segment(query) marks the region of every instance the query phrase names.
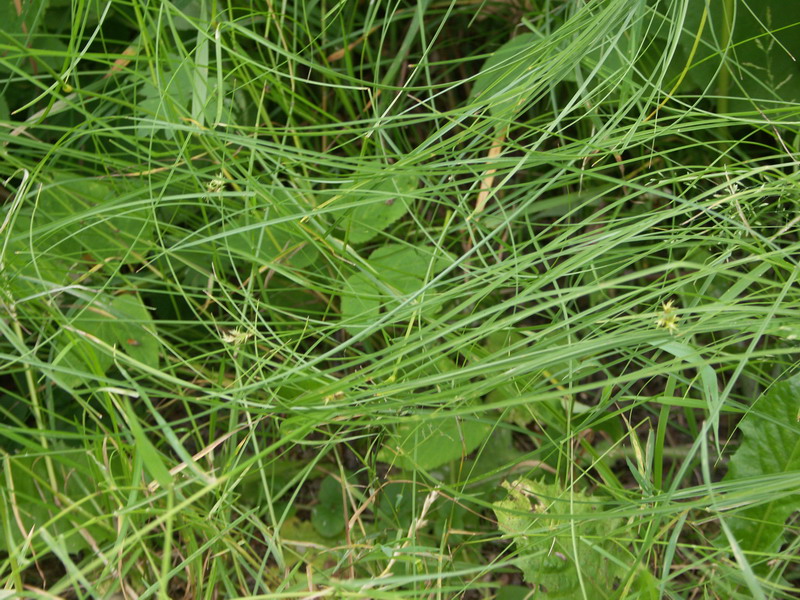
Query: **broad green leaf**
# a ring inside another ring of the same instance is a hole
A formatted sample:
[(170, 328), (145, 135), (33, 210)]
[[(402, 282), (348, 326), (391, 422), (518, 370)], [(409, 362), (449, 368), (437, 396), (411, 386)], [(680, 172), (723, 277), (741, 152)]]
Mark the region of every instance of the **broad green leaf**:
[[(573, 415), (588, 412), (591, 408), (566, 394), (562, 400), (551, 398), (539, 401), (531, 401), (511, 408), (506, 414), (506, 420), (523, 427), (536, 420), (564, 432), (570, 410)], [(561, 362), (537, 373), (520, 375), (509, 379), (499, 385), (488, 394), (487, 401), (492, 403), (515, 399), (521, 396), (531, 394), (537, 390), (551, 392), (554, 386), (570, 373), (570, 364)], [(487, 351), (502, 358), (510, 358), (523, 340), (522, 336), (516, 333), (507, 331), (496, 331), (488, 336), (485, 343)]]
[(492, 431), (492, 424), (478, 421), (471, 417), (450, 416), (444, 411), (440, 414), (428, 414), (424, 416), (409, 418), (408, 422), (399, 425), (378, 454), (378, 460), (395, 465), (406, 470), (432, 470), (446, 463), (464, 458), (481, 444)]
[(356, 273), (345, 280), (341, 297), (341, 314), (343, 326), (352, 335), (358, 334), (379, 318), (381, 303), (384, 298), (370, 278), (362, 273)]
[(598, 69), (598, 76), (604, 79), (614, 78), (620, 85), (616, 87), (629, 87), (629, 81), (632, 73), (631, 64), (637, 53), (637, 49), (632, 30), (628, 29), (624, 34), (615, 39), (605, 38), (597, 41), (601, 44), (584, 55), (582, 62), (583, 71), (586, 78), (593, 70)]
[[(377, 235), (406, 214), (412, 195), (417, 188), (418, 180), (414, 174), (395, 173), (385, 168), (375, 168), (380, 175), (366, 181), (361, 180), (343, 185), (338, 192), (342, 196), (337, 202), (344, 204), (358, 203), (355, 207), (345, 209), (338, 224), (345, 232), (346, 239), (352, 244), (361, 244), (374, 239)], [(338, 216), (338, 212), (333, 213)]]
[(487, 59), (475, 79), (470, 96), (480, 102), (490, 101), (489, 111), (496, 116), (509, 116), (504, 114), (512, 111), (527, 100), (529, 91), (529, 84), (533, 74), (534, 59), (540, 36), (533, 33), (526, 33), (517, 36), (499, 48), (491, 57)]
[(398, 523), (404, 524), (409, 523), (413, 517), (413, 509), (425, 500), (418, 494), (416, 499), (414, 485), (406, 480), (392, 481), (384, 485), (378, 498), (377, 504), (376, 517), (389, 526), (394, 526)]
[[(42, 0), (35, 2), (15, 2), (11, 0), (0, 2), (0, 33), (4, 39), (3, 44), (6, 49), (0, 52), (0, 72), (10, 72), (14, 69), (20, 69), (31, 74), (36, 68), (37, 61), (33, 59), (41, 43), (48, 43), (49, 38), (55, 37), (39, 35), (41, 30), (48, 5), (48, 0)], [(26, 47), (28, 51), (21, 51)]]
[(297, 516), (293, 516), (286, 519), (281, 526), (281, 536), (287, 540), (311, 542), (315, 545), (325, 546), (331, 541), (319, 534), (312, 524), (306, 520), (300, 520)]
[(517, 585), (502, 585), (494, 597), (494, 600), (530, 600), (531, 596), (531, 589), (526, 587)]
[[(361, 332), (377, 319), (380, 314), (381, 307), (388, 308), (395, 306), (405, 297), (422, 289), (428, 276), (433, 277), (449, 265), (453, 259), (449, 254), (434, 256), (420, 249), (396, 244), (387, 244), (374, 251), (369, 258), (369, 263), (376, 273), (375, 277), (364, 273), (356, 273), (345, 280), (341, 295), (341, 309), (343, 325), (351, 334)], [(435, 298), (435, 292), (430, 292), (424, 299), (423, 316), (434, 315), (440, 307)]]
[[(45, 460), (41, 456), (7, 455), (0, 461), (0, 516), (4, 511), (9, 519), (11, 541), (7, 537), (5, 529), (0, 526), (0, 551), (8, 551), (10, 542), (16, 545), (22, 544), (27, 533), (46, 525), (49, 533), (55, 536), (63, 535), (66, 548), (72, 553), (91, 548), (80, 532), (81, 529), (90, 534), (96, 543), (101, 544), (115, 537), (115, 533), (111, 517), (116, 507), (109, 504), (112, 495), (96, 494), (99, 482), (106, 478), (96, 471), (97, 463), (84, 452), (64, 448), (49, 455), (53, 463), (57, 486), (58, 500), (51, 487)], [(90, 496), (92, 500), (74, 505), (64, 503), (64, 497), (76, 502)], [(12, 516), (12, 506), (15, 510)]]
[(157, 483), (164, 489), (170, 488), (173, 478), (163, 459), (162, 455), (150, 441), (150, 440), (140, 424), (137, 416), (130, 403), (125, 401), (125, 410), (128, 416), (127, 420), (136, 445), (136, 449), (139, 454), (146, 469)]
[(68, 54), (69, 49), (63, 42), (53, 35), (38, 35), (33, 39), (31, 52), (29, 58), (21, 63), (24, 69), (33, 72), (39, 72), (46, 71), (48, 68), (59, 74), (64, 64), (64, 55)]
[[(493, 425), (479, 420), (472, 416), (453, 416), (444, 411), (434, 413), (430, 413), (423, 417), (411, 417), (392, 431), (378, 455), (378, 460), (409, 470), (419, 469), (426, 470), (434, 469), (446, 463), (464, 458), (483, 443), (493, 430)], [(418, 379), (454, 372), (459, 368), (451, 359), (434, 347), (427, 351), (426, 356), (411, 370), (401, 368), (399, 371), (403, 376)], [(473, 401), (470, 406), (477, 405)]]
[(163, 99), (156, 96), (152, 96), (148, 95), (138, 103), (138, 110), (141, 119), (136, 126), (136, 132), (138, 136), (146, 138), (151, 137), (164, 128), (160, 122), (170, 122), (169, 113)]
[[(179, 12), (179, 16), (172, 16), (172, 23), (175, 29), (183, 31), (194, 30), (203, 25), (203, 21), (200, 20), (202, 10), (202, 3), (197, 0), (175, 0), (172, 4), (175, 10)], [(198, 22), (198, 25), (193, 24)]]
[(434, 345), (429, 348), (424, 348), (415, 353), (416, 361), (404, 366), (398, 366), (398, 373), (406, 377), (417, 379), (421, 379), (446, 373), (452, 373), (458, 370), (457, 364), (437, 346)]
[(543, 586), (538, 597), (552, 599), (582, 598), (578, 571), (589, 598), (612, 598), (614, 593), (615, 581), (626, 573), (626, 569), (614, 560), (621, 558), (621, 548), (614, 540), (614, 532), (621, 524), (621, 520), (604, 516), (604, 504), (602, 499), (564, 490), (558, 485), (532, 481), (522, 478), (511, 484), (503, 483), (508, 497), (493, 504), (500, 530), (514, 540), (519, 557), (517, 561), (527, 582)]
[[(505, 472), (505, 470), (518, 464), (522, 461), (525, 454), (516, 448), (512, 434), (512, 430), (506, 426), (502, 424), (493, 428), (474, 459), (468, 463), (465, 468), (475, 479), (495, 471), (500, 472)], [(491, 484), (494, 488), (494, 480)]]
[(325, 561), (331, 557), (326, 550), (329, 546), (336, 545), (336, 538), (327, 538), (321, 535), (309, 520), (302, 520), (296, 516), (291, 516), (284, 520), (280, 528), (280, 536), (283, 542), (290, 544), (295, 541), (296, 546), (292, 546), (293, 551), (285, 553), (284, 557), (286, 564), (290, 566), (301, 560), (306, 564), (313, 565), (316, 569), (321, 570), (325, 568)]
[(117, 347), (136, 360), (154, 369), (158, 369), (161, 345), (154, 333), (152, 320), (149, 312), (138, 295), (125, 294), (114, 297), (110, 304), (112, 317), (106, 325), (112, 338), (116, 342)]
[(93, 343), (93, 338), (112, 346), (116, 339), (108, 327), (109, 315), (105, 307), (83, 305), (72, 312), (68, 328), (61, 328), (54, 339), (52, 365), (70, 371), (58, 374), (57, 381), (71, 387), (76, 387), (88, 382), (88, 380), (103, 375), (113, 362), (113, 357)]
[(245, 257), (253, 257), (265, 263), (270, 263), (278, 261), (282, 264), (290, 264), (297, 268), (303, 268), (315, 262), (319, 256), (319, 251), (316, 246), (310, 243), (298, 232), (293, 229), (297, 226), (289, 223), (265, 226), (259, 228), (243, 229), (248, 226), (248, 221), (243, 218), (236, 221), (235, 228), (244, 230), (236, 231), (225, 238), (229, 247)]
[(639, 570), (636, 576), (636, 586), (639, 591), (639, 600), (658, 600), (661, 596), (659, 589), (659, 581), (652, 574), (649, 570), (642, 565)]
[(43, 188), (36, 214), (36, 230), (43, 230), (45, 235), (41, 240), (37, 238), (37, 248), (47, 244), (49, 253), (59, 255), (70, 262), (81, 258), (75, 254), (88, 255), (91, 261), (99, 262), (108, 260), (121, 261), (125, 264), (141, 262), (152, 241), (153, 231), (149, 207), (145, 206), (131, 208), (119, 199), (120, 189), (105, 181), (63, 173), (56, 176), (52, 184)]
[(420, 289), (420, 283), (430, 273), (431, 278), (452, 263), (452, 257), (448, 254), (444, 255), (439, 252), (435, 258), (419, 249), (398, 244), (387, 244), (377, 249), (369, 256), (369, 264), (380, 273), (381, 279), (404, 294), (410, 294)]
[[(559, 403), (555, 398), (540, 402), (528, 402), (523, 405), (512, 407), (506, 414), (506, 420), (525, 428), (532, 421), (541, 420), (563, 431), (566, 413), (563, 409), (559, 409)], [(514, 377), (495, 388), (487, 396), (487, 402), (492, 403), (518, 398), (522, 395), (530, 393), (538, 387), (543, 385), (544, 374), (534, 374)], [(495, 331), (486, 338), (486, 349), (492, 354), (496, 353), (505, 358), (511, 357), (513, 350), (510, 348), (522, 342), (522, 336), (513, 332)]]
[[(255, 260), (265, 264), (278, 263), (301, 269), (318, 262), (319, 250), (317, 245), (309, 241), (309, 235), (301, 222), (301, 216), (308, 206), (302, 196), (287, 188), (275, 186), (267, 192), (259, 194), (264, 202), (264, 206), (258, 210), (250, 211), (226, 225), (226, 236), (222, 243), (247, 260)], [(289, 220), (279, 221), (289, 216)]]
[(800, 507), (800, 486), (798, 479), (800, 472), (800, 374), (771, 387), (756, 403), (739, 424), (743, 435), (743, 442), (731, 459), (724, 481), (735, 481), (741, 479), (785, 475), (788, 483), (793, 477), (794, 485), (786, 489), (795, 493), (766, 497), (763, 502), (737, 511), (725, 519), (741, 548), (745, 551), (758, 552), (768, 556), (777, 552), (784, 539), (786, 520)]
[(113, 346), (137, 360), (155, 369), (159, 366), (160, 343), (153, 333), (153, 324), (149, 313), (138, 295), (121, 295), (113, 298), (102, 297), (89, 306), (84, 305), (75, 309), (69, 322), (69, 327), (61, 329), (54, 338), (54, 364), (71, 372), (58, 374), (59, 381), (71, 387), (80, 386), (96, 375), (102, 375), (113, 363), (113, 357), (94, 340)]
[[(448, 254), (436, 253), (435, 257), (421, 249), (395, 244), (388, 244), (374, 251), (369, 258), (369, 263), (378, 274), (381, 281), (385, 283), (391, 295), (384, 300), (390, 307), (422, 289), (426, 282), (435, 276), (452, 263), (453, 257)], [(437, 301), (437, 293), (432, 290), (423, 296), (417, 297), (413, 302), (422, 304), (422, 317), (432, 317), (441, 309), (441, 303)], [(396, 299), (393, 303), (392, 298)]]
[(326, 476), (322, 481), (317, 499), (317, 503), (312, 510), (311, 521), (316, 531), (325, 538), (332, 538), (341, 534), (345, 528), (345, 516), (343, 498), (343, 491), (340, 482), (331, 476)]
[[(732, 17), (732, 32), (728, 63), (731, 69), (730, 86), (726, 94), (736, 98), (751, 98), (755, 101), (733, 100), (728, 108), (732, 111), (754, 110), (754, 105), (763, 110), (785, 103), (800, 102), (800, 67), (796, 60), (800, 53), (800, 3), (781, 0), (760, 0), (746, 4), (735, 2), (735, 13)], [(694, 42), (695, 34), (700, 27), (704, 10), (708, 7), (707, 19), (689, 77), (701, 88), (715, 90), (723, 61), (724, 1), (689, 2), (684, 34), (680, 41), (687, 56)]]
[(76, 276), (78, 268), (74, 266), (81, 258), (82, 248), (66, 225), (53, 224), (56, 215), (50, 215), (43, 207), (35, 212), (29, 209), (20, 211), (17, 215), (9, 237), (7, 251), (4, 258), (9, 267), (7, 275), (10, 282), (15, 282), (19, 287), (19, 294), (30, 293), (65, 284), (71, 275)]
[[(197, 72), (209, 68), (204, 64), (195, 64), (196, 57), (184, 58), (171, 52), (166, 57), (160, 70), (155, 71), (158, 81), (148, 81), (142, 86), (138, 104), (140, 120), (137, 125), (136, 132), (141, 137), (150, 137), (165, 128), (166, 137), (171, 138), (172, 132), (161, 123), (185, 123), (184, 118), (192, 118), (202, 125), (201, 121), (212, 124), (216, 117), (219, 96), (216, 77), (196, 77)], [(197, 120), (198, 111), (202, 111), (202, 118)], [(183, 20), (179, 18), (176, 22)]]
[(38, 253), (36, 248), (31, 246), (26, 239), (20, 238), (9, 243), (5, 257), (6, 268), (0, 273), (0, 279), (15, 299), (21, 298), (50, 290), (63, 285), (69, 280), (70, 271), (62, 262), (48, 258)]
[[(141, 116), (135, 132), (141, 137), (150, 137), (165, 127), (157, 121), (168, 123), (175, 122), (183, 116), (188, 116), (188, 105), (192, 97), (192, 65), (187, 60), (183, 60), (178, 55), (171, 53), (166, 55), (163, 66), (155, 71), (158, 82), (149, 81), (143, 85), (138, 108)], [(171, 132), (167, 128), (167, 137), (171, 137)]]
[(0, 15), (2, 31), (4, 35), (23, 35), (30, 26), (32, 20), (47, 7), (47, 2), (31, 3), (27, 2), (19, 4), (21, 11), (18, 15), (16, 4), (12, 1), (0, 3)]
[[(71, 10), (78, 9), (81, 21), (87, 26), (95, 26), (105, 11), (107, 3), (102, 0), (83, 0), (80, 4), (76, 6), (75, 0), (49, 0), (49, 6), (46, 15), (46, 28), (52, 30), (58, 29), (63, 27), (64, 19), (65, 14), (69, 16)], [(114, 18), (114, 12), (112, 8), (106, 15), (106, 23)]]
[(197, 42), (193, 55), (196, 64), (192, 70), (192, 89), (191, 118), (195, 121), (202, 127), (206, 125), (206, 109), (212, 99), (208, 94), (213, 88), (209, 86), (209, 71), (208, 67), (209, 59), (209, 41), (207, 37), (198, 31)]

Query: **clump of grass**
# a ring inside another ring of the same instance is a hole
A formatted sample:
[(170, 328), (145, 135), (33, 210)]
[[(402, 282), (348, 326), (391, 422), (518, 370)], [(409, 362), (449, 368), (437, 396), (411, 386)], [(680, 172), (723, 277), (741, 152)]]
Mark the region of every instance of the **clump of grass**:
[[(9, 5), (0, 61), (4, 210), (2, 222), (0, 458), (0, 582), (19, 597), (461, 597), (466, 598), (595, 597), (602, 582), (608, 597), (791, 597), (797, 586), (796, 536), (791, 519), (780, 537), (757, 547), (742, 539), (751, 522), (775, 529), (769, 510), (800, 492), (792, 453), (760, 474), (747, 472), (746, 434), (780, 424), (756, 455), (776, 455), (799, 441), (795, 423), (775, 417), (798, 359), (797, 110), (792, 81), (766, 90), (790, 51), (784, 30), (765, 17), (756, 31), (743, 3), (650, 2), (267, 3), (215, 2), (131, 2)], [(752, 52), (765, 52), (766, 66), (749, 61)], [(585, 567), (601, 564), (605, 581)]]

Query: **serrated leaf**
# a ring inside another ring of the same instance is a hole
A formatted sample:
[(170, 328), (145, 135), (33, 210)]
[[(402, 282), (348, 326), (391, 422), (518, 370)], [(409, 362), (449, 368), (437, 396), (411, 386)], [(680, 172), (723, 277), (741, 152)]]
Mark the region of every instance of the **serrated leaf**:
[(367, 181), (358, 181), (344, 185), (340, 190), (341, 198), (338, 202), (344, 204), (357, 203), (358, 205), (344, 211), (339, 226), (345, 231), (346, 239), (353, 244), (361, 244), (371, 240), (406, 214), (411, 196), (418, 186), (417, 176), (411, 174), (387, 172), (380, 173), (386, 169), (375, 168), (380, 176)]
[[(743, 436), (742, 444), (731, 458), (725, 481), (792, 473), (796, 482), (800, 469), (800, 374), (771, 387), (755, 404), (752, 410), (742, 419), (740, 426)], [(800, 505), (800, 486), (794, 485), (796, 493), (772, 498), (765, 502), (737, 511), (734, 515), (724, 517), (742, 550), (771, 555), (777, 551), (783, 541), (786, 521)]]
[(624, 575), (626, 570), (611, 558), (621, 556), (621, 549), (613, 540), (614, 530), (621, 525), (620, 519), (604, 517), (603, 499), (561, 489), (558, 485), (524, 479), (502, 484), (509, 492), (505, 499), (494, 503), (494, 511), (498, 521), (499, 529), (514, 540), (519, 555), (518, 562), (527, 582), (542, 586), (540, 597), (549, 599), (581, 597), (578, 569), (589, 598), (608, 598), (612, 596), (616, 579)]

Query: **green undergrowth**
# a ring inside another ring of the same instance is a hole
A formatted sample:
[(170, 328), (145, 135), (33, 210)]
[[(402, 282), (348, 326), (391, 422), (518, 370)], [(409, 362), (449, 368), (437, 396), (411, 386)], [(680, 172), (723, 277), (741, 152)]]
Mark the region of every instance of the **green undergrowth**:
[(0, 598), (270, 598), (659, 599), (796, 597), (800, 578), (797, 509), (800, 493), (800, 243), (800, 69), (800, 7), (776, 0), (468, 0), (264, 2), (241, 0), (41, 0), (0, 6), (0, 200)]

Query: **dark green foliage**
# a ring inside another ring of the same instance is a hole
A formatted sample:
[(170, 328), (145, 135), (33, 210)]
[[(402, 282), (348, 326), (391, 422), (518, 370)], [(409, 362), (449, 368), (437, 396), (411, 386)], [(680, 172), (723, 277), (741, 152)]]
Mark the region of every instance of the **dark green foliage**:
[(739, 509), (732, 514), (723, 516), (741, 548), (752, 555), (756, 562), (759, 555), (769, 555), (777, 551), (786, 540), (786, 522), (800, 505), (800, 488), (797, 484), (797, 475), (800, 471), (800, 377), (796, 376), (775, 384), (754, 403), (739, 425), (743, 438), (741, 445), (732, 456), (724, 481), (733, 482), (749, 480), (750, 485), (757, 485), (757, 481), (762, 478), (782, 477), (787, 485), (780, 485), (778, 490), (767, 492), (751, 506)]

